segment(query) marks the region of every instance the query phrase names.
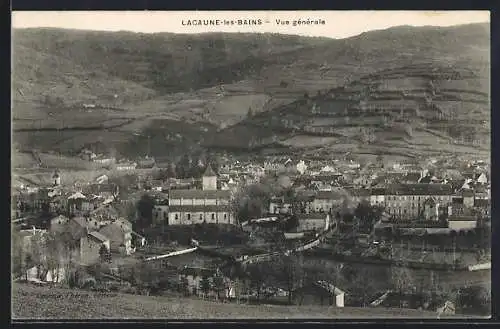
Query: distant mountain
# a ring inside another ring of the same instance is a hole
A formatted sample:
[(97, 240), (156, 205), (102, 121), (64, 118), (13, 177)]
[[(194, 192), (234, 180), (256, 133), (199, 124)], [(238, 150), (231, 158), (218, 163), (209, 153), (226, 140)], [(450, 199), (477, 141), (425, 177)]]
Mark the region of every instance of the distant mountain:
[[(372, 32), (341, 40), (269, 34), (211, 34), (191, 35), (94, 32), (51, 29), (35, 29), (15, 30), (13, 35), (14, 53), (13, 75), (14, 101), (14, 128), (32, 128), (57, 125), (70, 126), (69, 122), (76, 121), (98, 131), (101, 137), (118, 148), (143, 150), (148, 139), (131, 134), (137, 132), (163, 136), (157, 142), (165, 140), (182, 151), (186, 143), (221, 148), (300, 150), (304, 152), (330, 152), (346, 148), (361, 153), (387, 153), (391, 146), (399, 155), (414, 156), (426, 152), (438, 152), (442, 149), (450, 150), (450, 145), (436, 147), (442, 143), (476, 143), (475, 148), (463, 145), (451, 148), (468, 152), (489, 148), (489, 87), (490, 43), (489, 24), (470, 24), (443, 28), (403, 26)], [(20, 132), (14, 136), (24, 145), (64, 150), (92, 141), (86, 135), (68, 132), (63, 136), (34, 138)], [(206, 129), (187, 129), (192, 135), (183, 137), (181, 132), (165, 131), (173, 127), (172, 120), (182, 120), (184, 125), (205, 123)], [(160, 153), (169, 152), (170, 148), (162, 146)]]

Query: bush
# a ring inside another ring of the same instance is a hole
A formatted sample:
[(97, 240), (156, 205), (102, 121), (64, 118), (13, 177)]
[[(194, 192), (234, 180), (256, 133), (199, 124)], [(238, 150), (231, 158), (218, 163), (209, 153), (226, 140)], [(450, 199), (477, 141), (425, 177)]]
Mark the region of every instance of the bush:
[(96, 282), (95, 278), (86, 278), (81, 282), (80, 287), (82, 289), (96, 289), (97, 285), (97, 280)]
[(132, 287), (125, 286), (127, 287), (123, 287), (119, 288), (119, 292), (121, 293), (128, 294), (137, 294), (137, 288), (135, 287), (130, 286)]

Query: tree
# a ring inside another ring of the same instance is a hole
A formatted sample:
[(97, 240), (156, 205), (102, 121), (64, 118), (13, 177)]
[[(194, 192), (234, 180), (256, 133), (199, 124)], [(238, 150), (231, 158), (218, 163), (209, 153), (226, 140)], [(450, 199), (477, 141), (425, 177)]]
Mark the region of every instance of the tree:
[(13, 278), (21, 277), (26, 274), (26, 256), (29, 255), (24, 252), (23, 239), (22, 237), (16, 229), (12, 229), (11, 237), (12, 245), (11, 253), (12, 257), (12, 272)]
[(250, 288), (255, 291), (257, 292), (257, 301), (260, 301), (263, 285), (265, 284), (266, 280), (266, 265), (262, 263), (258, 263), (256, 264), (248, 265), (247, 272), (250, 278)]
[(224, 277), (218, 274), (218, 275), (215, 276), (213, 280), (213, 288), (216, 293), (217, 299), (218, 300), (220, 300), (221, 293), (225, 291), (225, 286)]
[(99, 253), (101, 263), (111, 263), (111, 253), (106, 246), (107, 245), (102, 244), (100, 248)]
[[(391, 267), (391, 279), (393, 287), (399, 294), (402, 297), (406, 293), (413, 290), (415, 288), (411, 274), (409, 269), (405, 267)], [(401, 300), (400, 298), (400, 307), (402, 307)]]
[(176, 166), (176, 173), (178, 178), (188, 178), (189, 174), (190, 173), (193, 166), (193, 161), (190, 155), (186, 154), (184, 154), (179, 161)]
[(175, 178), (176, 176), (176, 167), (174, 163), (169, 163), (166, 173), (167, 178)]
[(153, 209), (155, 204), (155, 200), (147, 193), (142, 195), (141, 199), (137, 202), (136, 209), (137, 207), (138, 222), (139, 226), (143, 228), (152, 225), (153, 221)]
[(180, 282), (180, 288), (181, 294), (182, 292), (184, 296), (188, 296), (189, 294), (189, 283), (186, 277), (184, 276), (182, 276)]
[(203, 276), (200, 282), (200, 289), (202, 292), (205, 299), (206, 297), (210, 291), (210, 281), (208, 277), (209, 276)]

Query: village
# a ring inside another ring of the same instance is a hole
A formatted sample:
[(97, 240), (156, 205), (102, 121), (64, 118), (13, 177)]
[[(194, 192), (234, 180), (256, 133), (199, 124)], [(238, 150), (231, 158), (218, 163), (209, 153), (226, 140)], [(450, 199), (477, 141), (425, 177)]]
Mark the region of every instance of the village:
[(348, 154), (328, 159), (309, 160), (288, 156), (253, 158), (214, 154), (197, 160), (184, 158), (176, 164), (149, 157), (137, 160), (117, 160), (113, 157), (82, 150), (82, 161), (98, 162), (111, 168), (113, 175), (97, 173), (92, 181), (69, 182), (69, 174), (57, 169), (46, 174), (48, 183), (37, 185), (15, 180), (12, 185), (13, 263), (14, 279), (41, 285), (66, 285), (76, 289), (112, 290), (136, 294), (177, 294), (186, 298), (200, 298), (222, 302), (369, 307), (400, 307), (430, 310), (440, 313), (488, 312), (491, 266), (490, 243), (491, 222), (490, 167), (485, 161), (444, 157), (388, 162), (380, 155), (374, 162), (362, 162)]

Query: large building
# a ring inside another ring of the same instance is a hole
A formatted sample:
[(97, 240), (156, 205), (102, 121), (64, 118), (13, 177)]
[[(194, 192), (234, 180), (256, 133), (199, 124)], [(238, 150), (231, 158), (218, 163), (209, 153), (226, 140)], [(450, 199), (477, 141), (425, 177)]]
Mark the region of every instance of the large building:
[(439, 208), (447, 208), (452, 201), (453, 189), (451, 185), (443, 184), (396, 184), (387, 188), (384, 197), (385, 207), (388, 213), (396, 218), (405, 219), (416, 219), (420, 217), (430, 217), (430, 219), (437, 219), (438, 211)]
[(188, 225), (205, 223), (226, 224), (234, 224), (235, 220), (230, 206), (231, 192), (228, 190), (217, 190), (217, 176), (209, 165), (202, 178), (202, 190), (191, 189), (185, 190), (176, 189), (169, 192), (169, 204), (168, 225)]

